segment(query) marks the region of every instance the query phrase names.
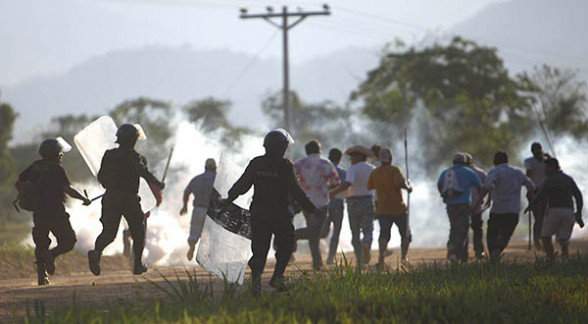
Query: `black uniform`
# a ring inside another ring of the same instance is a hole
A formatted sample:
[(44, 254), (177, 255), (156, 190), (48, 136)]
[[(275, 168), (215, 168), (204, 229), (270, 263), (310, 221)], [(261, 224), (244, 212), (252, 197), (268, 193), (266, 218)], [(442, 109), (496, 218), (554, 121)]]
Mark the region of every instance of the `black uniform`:
[(43, 267), (43, 256), (48, 250), (51, 243), (49, 236), (49, 232), (53, 233), (57, 240), (58, 245), (49, 251), (53, 258), (72, 250), (76, 242), (76, 235), (69, 221), (69, 215), (65, 210), (64, 204), (65, 200), (65, 189), (70, 186), (70, 182), (64, 169), (59, 165), (52, 161), (46, 160), (38, 160), (22, 172), (19, 176), (19, 182), (36, 181), (38, 190), (38, 209), (33, 212), (33, 224), (32, 235), (35, 246), (35, 255), (38, 265)]
[(116, 237), (121, 218), (124, 215), (129, 227), (133, 241), (133, 251), (136, 259), (141, 258), (145, 243), (144, 213), (141, 208), (138, 194), (140, 177), (146, 179), (148, 183), (154, 183), (161, 187), (161, 183), (150, 173), (147, 167), (145, 158), (131, 148), (120, 147), (107, 151), (103, 157), (100, 170), (98, 174), (98, 180), (107, 189), (102, 201), (102, 212), (101, 221), (103, 225), (103, 231), (98, 237), (95, 244), (95, 251), (102, 252)]
[(283, 157), (272, 157), (268, 155), (263, 155), (252, 160), (240, 178), (228, 192), (228, 200), (232, 202), (236, 197), (245, 193), (254, 185), (254, 191), (253, 200), (250, 207), (251, 217), (252, 240), (251, 247), (253, 255), (248, 264), (254, 274), (261, 274), (265, 266), (267, 256), (270, 246), (271, 234), (275, 235), (275, 241), (277, 249), (275, 256), (276, 260), (274, 276), (282, 276), (293, 251), (295, 242), (295, 234), (293, 225), (291, 221), (292, 216), (288, 209), (290, 195), (306, 211), (311, 212), (315, 210), (315, 206), (308, 198), (297, 182), (294, 173), (292, 163)]

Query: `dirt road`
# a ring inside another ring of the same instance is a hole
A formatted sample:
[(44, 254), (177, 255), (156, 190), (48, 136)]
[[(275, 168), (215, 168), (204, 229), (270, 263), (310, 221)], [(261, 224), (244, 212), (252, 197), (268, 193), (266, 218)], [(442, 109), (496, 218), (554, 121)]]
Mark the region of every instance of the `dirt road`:
[[(20, 318), (27, 312), (27, 308), (34, 314), (35, 304), (40, 308), (44, 307), (49, 313), (53, 308), (66, 307), (74, 303), (79, 305), (90, 303), (100, 305), (132, 303), (147, 301), (161, 297), (165, 294), (157, 288), (152, 282), (158, 283), (165, 286), (162, 275), (175, 281), (176, 275), (181, 279), (187, 279), (186, 271), (195, 272), (198, 281), (204, 284), (212, 284), (214, 291), (223, 291), (223, 282), (217, 278), (211, 276), (198, 266), (192, 268), (176, 267), (167, 267), (151, 268), (147, 274), (140, 276), (134, 276), (127, 270), (106, 271), (99, 277), (93, 276), (87, 269), (85, 264), (80, 264), (80, 272), (63, 275), (52, 276), (52, 284), (44, 287), (37, 287), (35, 278), (0, 280), (0, 323)], [(416, 266), (424, 263), (445, 262), (446, 249), (411, 249), (410, 254), (411, 263)], [(527, 242), (512, 243), (506, 253), (506, 258), (524, 261), (535, 260), (536, 251), (527, 251)], [(297, 256), (296, 260), (287, 270), (289, 276), (299, 276), (302, 270), (310, 270), (310, 259), (306, 256)], [(573, 242), (571, 252), (588, 253), (588, 240)], [(398, 267), (398, 250), (394, 249), (394, 254), (387, 259), (387, 265), (394, 270)], [(270, 261), (267, 266), (265, 276), (266, 286), (274, 264)], [(376, 251), (372, 251), (372, 264), (375, 264)]]

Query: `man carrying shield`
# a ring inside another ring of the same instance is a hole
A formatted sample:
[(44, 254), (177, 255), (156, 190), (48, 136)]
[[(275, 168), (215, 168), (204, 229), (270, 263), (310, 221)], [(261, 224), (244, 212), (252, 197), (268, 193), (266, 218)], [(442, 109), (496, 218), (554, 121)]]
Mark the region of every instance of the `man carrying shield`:
[(129, 124), (122, 124), (118, 130), (116, 136), (119, 147), (106, 151), (102, 160), (98, 178), (99, 182), (107, 189), (102, 201), (102, 212), (101, 221), (103, 225), (103, 230), (96, 240), (95, 249), (88, 252), (89, 268), (94, 275), (100, 275), (100, 259), (103, 251), (116, 237), (121, 218), (124, 215), (129, 227), (133, 241), (134, 262), (133, 274), (140, 275), (148, 270), (142, 262), (142, 255), (145, 244), (145, 228), (144, 224), (145, 214), (141, 208), (138, 194), (139, 186), (139, 181), (141, 177), (145, 179), (156, 196), (157, 204), (161, 204), (161, 196), (160, 191), (166, 186), (161, 182), (148, 170), (146, 159), (133, 149), (140, 135), (140, 131), (136, 126)]

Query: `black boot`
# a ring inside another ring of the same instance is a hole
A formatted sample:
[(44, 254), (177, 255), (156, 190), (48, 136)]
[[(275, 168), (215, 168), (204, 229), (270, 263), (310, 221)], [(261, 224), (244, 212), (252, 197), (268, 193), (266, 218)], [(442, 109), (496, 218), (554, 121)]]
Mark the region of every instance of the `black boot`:
[(140, 257), (135, 257), (134, 265), (133, 270), (133, 274), (136, 275), (140, 275), (148, 271), (148, 269), (146, 265), (142, 263), (142, 261)]
[(90, 250), (87, 254), (88, 257), (89, 267), (91, 271), (95, 276), (99, 276), (101, 271), (100, 266), (101, 252), (94, 250)]
[(261, 283), (261, 273), (252, 272), (251, 285), (251, 292), (254, 296), (258, 296), (261, 295), (262, 288)]
[(42, 258), (43, 260), (46, 272), (50, 275), (54, 275), (55, 271), (55, 258), (51, 252), (52, 251), (46, 250), (48, 251), (43, 252)]
[(37, 267), (38, 285), (41, 286), (42, 286), (50, 284), (46, 270), (44, 265), (42, 261), (37, 261)]
[(561, 247), (562, 255), (563, 258), (568, 258), (569, 256), (569, 242), (563, 242), (565, 243), (560, 243)]
[(274, 274), (269, 282), (270, 286), (280, 292), (284, 292), (288, 290), (289, 290), (289, 288), (286, 282), (286, 279), (281, 275), (276, 275)]

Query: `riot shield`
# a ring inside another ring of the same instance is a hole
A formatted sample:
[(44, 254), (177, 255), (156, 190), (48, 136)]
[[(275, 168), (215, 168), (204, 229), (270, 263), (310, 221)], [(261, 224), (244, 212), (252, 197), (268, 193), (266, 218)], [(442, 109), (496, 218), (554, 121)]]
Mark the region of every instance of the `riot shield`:
[(245, 271), (248, 261), (252, 254), (250, 248), (250, 214), (248, 209), (252, 196), (252, 190), (241, 196), (232, 204), (226, 205), (221, 203), (220, 197), (227, 197), (228, 190), (239, 178), (243, 170), (226, 158), (225, 154), (221, 154), (214, 186), (215, 192), (212, 197), (200, 240), (196, 259), (199, 264), (211, 273), (230, 282), (241, 284), (244, 282)]

